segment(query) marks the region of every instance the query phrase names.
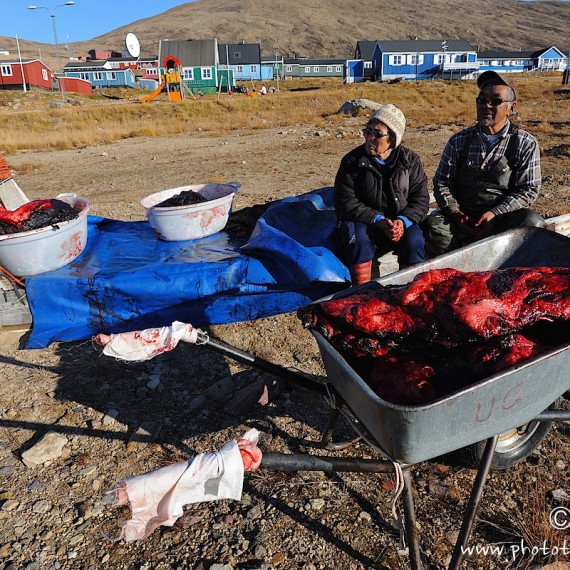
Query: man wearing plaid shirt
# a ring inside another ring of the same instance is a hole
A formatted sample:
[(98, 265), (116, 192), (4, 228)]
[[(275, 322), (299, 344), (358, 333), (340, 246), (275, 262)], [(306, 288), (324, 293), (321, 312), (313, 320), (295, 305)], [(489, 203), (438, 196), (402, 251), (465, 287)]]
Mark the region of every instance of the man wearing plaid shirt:
[(517, 101), (516, 90), (495, 71), (486, 71), (480, 75), (477, 81), (480, 91), (476, 99), (477, 113), (477, 124), (453, 135), (446, 145), (433, 181), (434, 193), (439, 209), (425, 220), (423, 227), (426, 238), (426, 252), (430, 258), (475, 241), (516, 227), (527, 226), (541, 227), (545, 225), (542, 217), (530, 207), (538, 197), (541, 184), (540, 155), (538, 141), (530, 134), (512, 123), (509, 119), (515, 112)]

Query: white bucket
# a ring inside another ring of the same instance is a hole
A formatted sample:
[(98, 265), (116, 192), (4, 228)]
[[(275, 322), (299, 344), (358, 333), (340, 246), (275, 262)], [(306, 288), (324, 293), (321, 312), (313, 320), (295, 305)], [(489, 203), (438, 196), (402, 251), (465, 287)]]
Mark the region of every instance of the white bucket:
[(5, 235), (0, 235), (0, 265), (16, 276), (21, 277), (28, 277), (63, 267), (75, 259), (85, 248), (87, 241), (87, 213), (91, 205), (86, 199), (70, 195), (61, 195), (56, 198), (65, 202), (78, 211), (79, 216), (72, 220), (29, 231)]
[[(227, 223), (234, 195), (239, 187), (238, 183), (233, 182), (226, 184), (213, 184), (191, 185), (166, 190), (149, 195), (140, 201), (148, 218), (149, 223), (160, 238), (166, 241), (181, 241), (202, 238), (216, 233), (222, 230)], [(158, 204), (180, 193), (189, 190), (193, 191), (203, 196), (209, 201), (187, 206), (165, 207), (154, 207)]]

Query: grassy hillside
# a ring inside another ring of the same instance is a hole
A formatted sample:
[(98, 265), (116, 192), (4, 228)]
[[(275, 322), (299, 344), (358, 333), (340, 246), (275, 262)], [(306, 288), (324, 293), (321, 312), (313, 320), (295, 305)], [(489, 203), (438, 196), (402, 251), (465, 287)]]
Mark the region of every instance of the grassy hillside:
[[(469, 2), (438, 0), (401, 0), (395, 5), (376, 0), (371, 0), (365, 4), (356, 0), (307, 0), (299, 4), (286, 0), (197, 0), (177, 7), (153, 17), (135, 21), (131, 24), (85, 42), (70, 44), (73, 54), (78, 55), (94, 48), (122, 50), (127, 32), (134, 32), (140, 39), (142, 56), (156, 55), (161, 38), (216, 38), (222, 43), (252, 42), (261, 44), (263, 55), (275, 54), (347, 58), (353, 56), (356, 40), (421, 38), (426, 39), (464, 39), (481, 49), (536, 49), (554, 45), (566, 51), (570, 46), (567, 33), (570, 28), (570, 2), (558, 0), (527, 2), (516, 0), (473, 0)], [(52, 46), (27, 42), (24, 35), (20, 42), (23, 56), (38, 55), (40, 49), (44, 60), (54, 55)], [(16, 54), (15, 39), (1, 38), (2, 45)]]

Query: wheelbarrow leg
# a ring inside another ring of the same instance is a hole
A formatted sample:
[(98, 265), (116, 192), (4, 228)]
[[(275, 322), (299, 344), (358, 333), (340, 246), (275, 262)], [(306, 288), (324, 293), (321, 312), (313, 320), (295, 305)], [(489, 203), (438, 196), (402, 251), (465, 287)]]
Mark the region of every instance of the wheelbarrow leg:
[(464, 552), (475, 522), (476, 515), (486, 481), (490, 468), (493, 456), (499, 436), (497, 435), (488, 439), (483, 454), (472, 489), (469, 502), (465, 513), (459, 535), (456, 542), (450, 564), (447, 570), (457, 570), (463, 560)]
[(414, 504), (412, 480), (410, 469), (403, 469), (404, 482), (403, 501), (406, 537), (408, 544), (410, 562), (412, 570), (422, 570), (423, 567), (421, 561)]
[(340, 416), (340, 407), (335, 407), (331, 410), (327, 424), (327, 425), (322, 434), (321, 442), (322, 446), (326, 448), (331, 442), (334, 429), (337, 422)]

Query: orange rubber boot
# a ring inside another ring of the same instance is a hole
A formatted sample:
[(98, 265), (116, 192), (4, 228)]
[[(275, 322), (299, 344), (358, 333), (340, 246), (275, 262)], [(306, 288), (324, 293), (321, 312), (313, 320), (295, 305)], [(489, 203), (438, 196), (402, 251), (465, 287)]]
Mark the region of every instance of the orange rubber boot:
[(351, 278), (352, 285), (358, 285), (366, 283), (371, 280), (372, 268), (372, 260), (360, 264), (350, 265), (349, 270)]

